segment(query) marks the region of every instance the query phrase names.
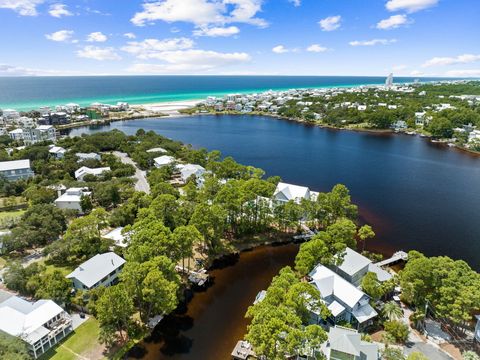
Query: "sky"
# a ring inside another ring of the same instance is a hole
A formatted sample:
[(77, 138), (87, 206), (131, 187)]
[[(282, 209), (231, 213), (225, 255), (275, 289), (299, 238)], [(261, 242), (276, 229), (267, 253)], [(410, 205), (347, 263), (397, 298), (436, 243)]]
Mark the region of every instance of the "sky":
[(0, 76), (33, 75), (172, 75), (180, 74), (214, 75), (307, 75), (384, 76), (392, 71), (397, 76), (427, 76), (480, 77), (480, 0), (158, 0), (0, 0)]

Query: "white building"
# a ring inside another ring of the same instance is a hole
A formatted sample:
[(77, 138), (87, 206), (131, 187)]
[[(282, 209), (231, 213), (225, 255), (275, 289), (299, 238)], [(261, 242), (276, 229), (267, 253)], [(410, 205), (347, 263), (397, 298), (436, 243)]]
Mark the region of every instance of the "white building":
[(33, 303), (27, 301), (15, 296), (11, 296), (0, 304), (0, 329), (12, 336), (17, 337), (26, 342), (30, 351), (34, 358), (37, 358), (64, 338), (72, 331), (72, 321), (69, 315), (59, 306), (51, 300), (39, 300)]
[(17, 120), (20, 116), (19, 112), (13, 109), (5, 109), (1, 112), (3, 112), (3, 117), (7, 122), (11, 122)]
[(98, 154), (91, 152), (93, 153), (78, 153), (74, 154), (78, 157), (78, 162), (80, 162), (86, 160), (91, 160), (91, 159), (100, 161), (101, 160), (101, 156)]
[(33, 129), (23, 129), (23, 139), (25, 144), (28, 145), (34, 144), (40, 142), (46, 141), (50, 141), (55, 142), (56, 140), (56, 132), (55, 128), (51, 125), (41, 125)]
[(118, 281), (118, 275), (123, 267), (125, 260), (119, 256), (112, 252), (102, 254), (98, 254), (86, 261), (76, 268), (73, 272), (66, 276), (68, 278), (72, 280), (74, 288), (80, 290), (87, 290), (101, 286), (107, 287), (116, 284)]
[(146, 151), (148, 153), (167, 153), (167, 149), (166, 151), (165, 149), (160, 147), (155, 147), (157, 148), (152, 148)]
[[(376, 311), (370, 306), (369, 302), (370, 298), (365, 293), (331, 270), (320, 264), (309, 274), (312, 284), (318, 289), (323, 300), (332, 314), (329, 320), (335, 324), (338, 322), (345, 321), (351, 323), (359, 329), (371, 323), (372, 319), (378, 315)], [(322, 321), (318, 314), (313, 314), (317, 321)]]
[(106, 234), (102, 236), (102, 237), (113, 241), (115, 245), (116, 246), (124, 248), (128, 246), (129, 240), (129, 238), (127, 234), (123, 234), (123, 227), (119, 227), (112, 230)]
[(355, 330), (343, 327), (336, 326), (334, 327), (330, 327), (328, 335), (328, 340), (322, 346), (322, 351), (328, 360), (342, 360), (346, 359), (353, 360), (378, 360), (379, 356), (378, 345), (373, 343), (361, 340), (361, 334)]
[(34, 176), (34, 173), (30, 166), (30, 159), (23, 159), (25, 160), (6, 161), (0, 162), (0, 176), (4, 176), (3, 177), (8, 180), (13, 181), (20, 179), (25, 179)]
[(84, 181), (84, 177), (87, 175), (99, 176), (105, 172), (109, 171), (112, 169), (109, 167), (93, 168), (85, 167), (87, 166), (82, 166), (82, 167), (75, 171), (75, 178), (79, 181)]
[(21, 126), (25, 128), (31, 128), (35, 126), (35, 122), (34, 119), (27, 117), (24, 116), (17, 119), (16, 122), (17, 123)]
[(179, 164), (176, 166), (176, 170), (179, 171), (181, 179), (185, 184), (191, 176), (195, 176), (196, 177), (196, 181), (198, 186), (202, 186), (204, 182), (203, 174), (204, 175), (206, 171), (206, 169), (199, 165), (195, 164)]
[(66, 151), (67, 150), (62, 147), (56, 146), (51, 146), (49, 150), (49, 153), (54, 157), (57, 159), (61, 159), (64, 158)]
[(154, 159), (154, 163), (155, 167), (160, 168), (164, 166), (166, 166), (173, 165), (175, 162), (175, 158), (171, 156), (167, 155), (163, 155)]
[(393, 73), (390, 73), (386, 79), (385, 84), (385, 86), (388, 90), (389, 89), (393, 86)]
[(87, 191), (89, 188), (70, 188), (63, 194), (57, 198), (54, 202), (56, 207), (60, 209), (67, 209), (76, 210), (80, 213), (84, 213), (81, 206), (81, 201), (83, 196), (90, 196), (91, 192)]
[(296, 203), (300, 203), (302, 199), (310, 200), (314, 200), (318, 197), (318, 193), (312, 191), (307, 187), (306, 187), (279, 182), (277, 186), (273, 196), (273, 200), (279, 202), (287, 202), (292, 200), (296, 202)]
[(9, 131), (9, 135), (11, 139), (16, 141), (23, 140), (23, 129), (18, 128), (11, 131)]

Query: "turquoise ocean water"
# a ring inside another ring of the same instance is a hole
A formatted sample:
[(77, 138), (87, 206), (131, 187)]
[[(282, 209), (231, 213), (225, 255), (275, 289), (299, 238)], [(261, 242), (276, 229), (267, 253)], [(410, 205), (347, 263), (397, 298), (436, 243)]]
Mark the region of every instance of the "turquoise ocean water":
[[(270, 90), (282, 90), (294, 88), (313, 88), (340, 87), (379, 84), (384, 84), (385, 77), (313, 76), (95, 76), (85, 77), (0, 77), (0, 109), (11, 108), (22, 111), (30, 110), (43, 106), (52, 106), (70, 103), (76, 103), (85, 106), (94, 102), (113, 103), (120, 101), (125, 101), (131, 104), (137, 104), (202, 99), (208, 96), (222, 96), (229, 93), (249, 93)], [(414, 78), (403, 77), (396, 78), (395, 82), (401, 83), (414, 82)], [(441, 78), (422, 78), (421, 81), (429, 81), (442, 80)]]

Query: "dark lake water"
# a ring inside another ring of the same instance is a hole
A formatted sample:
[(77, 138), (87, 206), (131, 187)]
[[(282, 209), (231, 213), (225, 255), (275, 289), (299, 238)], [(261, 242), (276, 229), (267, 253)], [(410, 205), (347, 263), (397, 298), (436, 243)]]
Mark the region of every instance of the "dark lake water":
[[(378, 238), (368, 243), (367, 248), (388, 254), (401, 249), (406, 251), (416, 249), (428, 255), (447, 255), (456, 259), (465, 259), (475, 270), (480, 270), (480, 158), (412, 136), (389, 134), (377, 134), (330, 130), (272, 118), (243, 116), (195, 116), (182, 118), (138, 120), (114, 123), (109, 126), (73, 129), (70, 135), (116, 129), (132, 135), (138, 129), (153, 130), (165, 136), (201, 147), (221, 150), (224, 155), (231, 155), (239, 162), (263, 168), (270, 175), (280, 175), (284, 181), (307, 186), (314, 190), (327, 191), (337, 183), (343, 183), (350, 189), (354, 202), (359, 205), (362, 219), (372, 225)], [(259, 290), (266, 288), (279, 269), (292, 263), (298, 248), (295, 244), (276, 247), (263, 247), (240, 255), (239, 259), (228, 266), (213, 270), (214, 284), (204, 292), (196, 293), (186, 309), (170, 316), (158, 327), (151, 338), (147, 339), (130, 353), (130, 358), (163, 359), (227, 359), (237, 340), (242, 337), (246, 329), (245, 312)]]
[(379, 236), (367, 246), (387, 252), (416, 249), (430, 255), (447, 255), (456, 259), (465, 259), (473, 268), (480, 269), (480, 158), (437, 144), (433, 144), (423, 138), (405, 135), (364, 133), (332, 130), (264, 117), (240, 116), (195, 116), (183, 118), (152, 119), (117, 122), (105, 127), (73, 129), (71, 134), (118, 129), (132, 135), (138, 129), (153, 130), (165, 136), (211, 150), (218, 149), (225, 155), (231, 155), (239, 162), (263, 168), (269, 175), (280, 175), (284, 181), (307, 186), (317, 191), (326, 191), (338, 183), (344, 183), (350, 190), (354, 201), (359, 205), (364, 220), (372, 225)]

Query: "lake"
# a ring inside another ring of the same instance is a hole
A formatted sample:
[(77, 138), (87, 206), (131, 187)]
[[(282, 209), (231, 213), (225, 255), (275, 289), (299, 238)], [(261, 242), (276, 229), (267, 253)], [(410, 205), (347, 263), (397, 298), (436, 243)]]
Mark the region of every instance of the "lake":
[(118, 129), (128, 134), (134, 134), (137, 129), (153, 130), (167, 137), (211, 150), (218, 149), (226, 156), (233, 156), (238, 162), (256, 166), (265, 170), (268, 175), (280, 175), (284, 181), (307, 186), (316, 191), (327, 191), (338, 183), (343, 183), (350, 189), (354, 202), (359, 205), (363, 220), (372, 225), (378, 236), (366, 246), (387, 253), (402, 249), (406, 251), (416, 249), (430, 255), (447, 255), (456, 259), (463, 259), (476, 269), (480, 270), (480, 157), (432, 143), (420, 137), (394, 134), (385, 134), (332, 130), (259, 116), (196, 116), (180, 118), (151, 119), (116, 122), (110, 125), (94, 128), (80, 128), (72, 130), (71, 134)]
[[(480, 267), (480, 158), (413, 136), (393, 134), (381, 134), (333, 130), (260, 116), (229, 116), (223, 115), (137, 120), (113, 123), (107, 126), (73, 129), (71, 135), (118, 129), (132, 135), (139, 129), (152, 130), (165, 136), (211, 150), (217, 149), (243, 163), (263, 168), (268, 175), (280, 175), (284, 181), (307, 186), (314, 190), (327, 191), (337, 183), (343, 183), (350, 189), (354, 202), (359, 205), (362, 220), (372, 225), (378, 238), (369, 242), (366, 248), (389, 254), (395, 251), (416, 249), (428, 255), (447, 255), (456, 259), (463, 259), (478, 271)], [(216, 267), (210, 273), (214, 279), (213, 285), (204, 291), (196, 293), (186, 308), (166, 317), (152, 335), (129, 352), (129, 358), (191, 360), (204, 359), (208, 360), (229, 359), (236, 341), (242, 338), (246, 330), (247, 322), (244, 315), (258, 291), (267, 288), (272, 278), (283, 266), (292, 265), (299, 246), (291, 244), (283, 246), (266, 246), (240, 254), (239, 258)]]

